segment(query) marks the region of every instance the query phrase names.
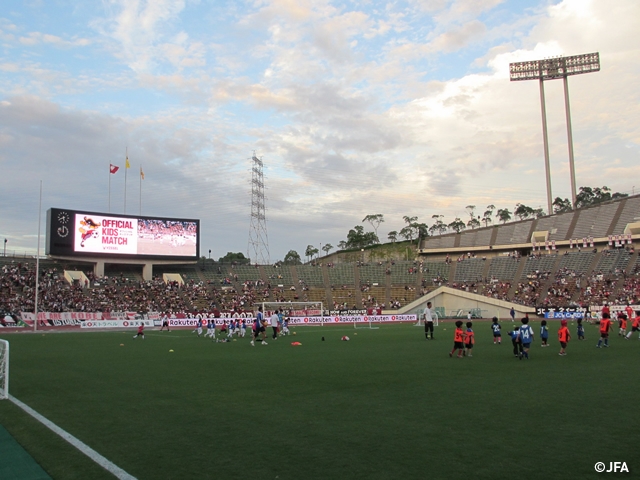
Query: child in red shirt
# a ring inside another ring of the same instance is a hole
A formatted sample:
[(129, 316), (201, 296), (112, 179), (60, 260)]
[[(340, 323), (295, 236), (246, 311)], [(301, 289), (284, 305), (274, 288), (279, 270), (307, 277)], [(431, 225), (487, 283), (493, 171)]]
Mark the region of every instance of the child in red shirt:
[(602, 344), (604, 341), (604, 347), (608, 347), (609, 330), (611, 326), (610, 314), (605, 312), (606, 313), (602, 313), (602, 319), (600, 322), (600, 338), (596, 347), (600, 349)]
[(464, 333), (465, 352), (467, 357), (472, 357), (472, 350), (475, 343), (475, 335), (472, 328), (472, 322), (468, 321), (466, 324), (467, 329)]
[(626, 336), (627, 322), (627, 316), (626, 314), (622, 312), (618, 314), (619, 328), (619, 336)]
[[(640, 331), (640, 311), (636, 311), (636, 315), (633, 319), (632, 324), (632, 328), (627, 334), (624, 339), (630, 339), (633, 333), (636, 332)], [(639, 335), (639, 340), (640, 338), (640, 333)]]
[(463, 322), (461, 321), (455, 321), (456, 328), (454, 334), (454, 346), (452, 350), (449, 354), (450, 357), (452, 357), (455, 351), (459, 349), (458, 358), (462, 358), (464, 350), (464, 333), (462, 328)]
[(567, 321), (562, 319), (561, 323), (561, 327), (558, 332), (558, 337), (561, 347), (559, 355), (563, 356), (566, 355), (566, 347), (571, 337), (570, 336), (569, 330), (567, 326)]
[(141, 336), (144, 341), (145, 336), (144, 335), (144, 324), (142, 321), (138, 327), (137, 334), (132, 337), (135, 339), (140, 336)]

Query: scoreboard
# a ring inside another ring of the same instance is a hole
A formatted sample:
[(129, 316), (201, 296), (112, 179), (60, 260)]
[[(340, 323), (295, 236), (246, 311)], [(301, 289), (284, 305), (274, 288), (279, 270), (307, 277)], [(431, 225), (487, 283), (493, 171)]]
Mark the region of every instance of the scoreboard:
[(89, 256), (129, 258), (133, 257), (175, 260), (198, 260), (200, 245), (199, 235), (200, 223), (198, 219), (182, 219), (158, 217), (146, 217), (130, 215), (120, 215), (55, 208), (50, 208), (47, 212), (47, 229), (46, 254), (53, 255), (83, 257)]

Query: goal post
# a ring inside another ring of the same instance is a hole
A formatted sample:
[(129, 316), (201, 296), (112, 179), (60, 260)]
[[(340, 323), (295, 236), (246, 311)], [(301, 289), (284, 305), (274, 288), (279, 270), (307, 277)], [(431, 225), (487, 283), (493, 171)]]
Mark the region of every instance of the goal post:
[(353, 325), (354, 323), (354, 329), (364, 329), (362, 328), (371, 329), (379, 329), (379, 326), (373, 326), (373, 325), (370, 318), (369, 317), (368, 322), (360, 322), (360, 326), (354, 319)]
[[(418, 313), (417, 316), (417, 322), (413, 325), (416, 326), (424, 326), (425, 324), (425, 314), (423, 313)], [(432, 311), (432, 317), (434, 326), (437, 327), (439, 324), (439, 318), (438, 314), (434, 308)]]
[(283, 315), (290, 317), (321, 317), (321, 324), (324, 325), (324, 311), (323, 302), (316, 301), (316, 302), (309, 301), (303, 302), (261, 302), (262, 310), (266, 321), (271, 314), (271, 313), (277, 310), (283, 313)]
[(8, 390), (9, 386), (9, 342), (5, 340), (0, 340), (0, 399), (7, 399), (9, 394)]

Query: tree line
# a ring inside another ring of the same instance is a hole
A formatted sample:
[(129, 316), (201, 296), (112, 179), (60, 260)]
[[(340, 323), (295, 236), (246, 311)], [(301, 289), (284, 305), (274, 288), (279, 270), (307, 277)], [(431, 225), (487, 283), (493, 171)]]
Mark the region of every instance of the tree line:
[[(444, 219), (444, 215), (435, 214), (431, 216), (433, 223), (429, 226), (423, 222), (419, 222), (418, 216), (403, 216), (404, 227), (398, 231), (394, 230), (387, 233), (387, 238), (392, 244), (402, 239), (411, 243), (415, 239), (455, 232), (460, 233), (468, 228), (473, 229), (491, 225), (496, 221), (504, 224), (512, 220), (523, 220), (542, 217), (546, 215), (542, 208), (533, 208), (518, 202), (513, 209), (503, 208), (496, 208), (494, 204), (487, 205), (481, 215), (475, 204), (465, 206), (468, 216), (463, 219), (459, 217), (448, 223)], [(629, 195), (617, 192), (613, 193), (608, 186), (601, 187), (580, 187), (576, 199), (575, 205), (567, 198), (556, 197), (552, 204), (554, 214), (565, 213), (575, 209), (585, 208), (607, 201), (621, 199)], [(369, 223), (374, 231), (365, 231), (364, 225), (357, 225), (348, 231), (346, 238), (337, 244), (337, 248), (342, 251), (366, 248), (380, 243), (378, 232), (380, 225), (385, 222), (384, 214), (369, 214), (364, 217), (360, 223)], [(287, 265), (295, 265), (302, 264), (302, 259), (296, 250), (290, 250), (285, 256), (282, 262), (277, 262)], [(309, 261), (319, 255), (319, 249), (312, 245), (308, 245), (305, 251), (305, 256)], [(326, 243), (320, 247), (326, 256), (335, 248), (332, 244)]]

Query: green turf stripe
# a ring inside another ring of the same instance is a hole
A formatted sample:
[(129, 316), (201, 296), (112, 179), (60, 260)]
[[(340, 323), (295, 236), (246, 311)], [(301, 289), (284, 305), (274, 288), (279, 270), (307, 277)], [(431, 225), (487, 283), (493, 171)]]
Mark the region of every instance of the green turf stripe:
[(0, 478), (7, 480), (29, 480), (52, 479), (40, 466), (9, 433), (4, 427), (0, 425)]

